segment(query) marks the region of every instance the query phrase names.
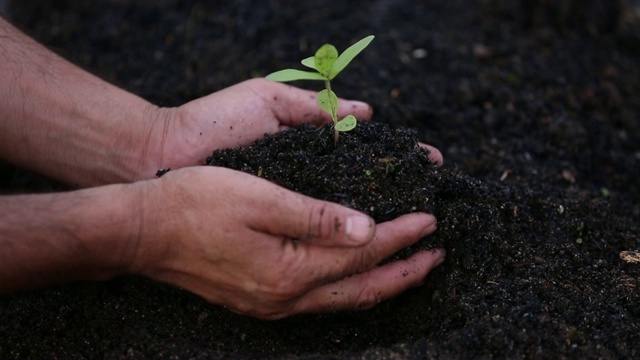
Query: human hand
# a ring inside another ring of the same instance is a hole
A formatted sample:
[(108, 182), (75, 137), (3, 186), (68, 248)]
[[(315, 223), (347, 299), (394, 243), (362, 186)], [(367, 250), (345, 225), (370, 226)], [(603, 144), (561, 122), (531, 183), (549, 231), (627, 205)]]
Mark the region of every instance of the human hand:
[(171, 172), (159, 179), (132, 184), (140, 193), (142, 204), (138, 251), (130, 266), (130, 271), (189, 290), (212, 302), (226, 306), (232, 311), (267, 319), (279, 318), (298, 313), (368, 308), (422, 282), (429, 271), (444, 260), (444, 250), (417, 252), (408, 259), (377, 266), (384, 259), (436, 230), (435, 218), (426, 214), (410, 214), (376, 226), (370, 218), (356, 211), (331, 203), (310, 198), (285, 189), (260, 178), (232, 170), (214, 167), (192, 167)]
[[(204, 160), (215, 149), (243, 146), (247, 145), (269, 133), (274, 133), (303, 123), (307, 123), (318, 126), (331, 121), (331, 117), (316, 104), (317, 93), (258, 78), (243, 82), (187, 103), (177, 108), (161, 109), (163, 115), (159, 117), (160, 121), (149, 123), (154, 126), (149, 133), (148, 149), (142, 153), (150, 157), (150, 162), (141, 178), (148, 178), (159, 168), (177, 168), (202, 164)], [(371, 119), (372, 109), (367, 103), (340, 99), (338, 114), (342, 116), (352, 114), (361, 120)]]
[[(273, 133), (305, 123), (317, 126), (331, 122), (331, 117), (318, 106), (316, 101), (317, 93), (259, 78), (246, 81), (195, 100), (176, 108), (160, 109), (160, 115), (155, 117), (156, 121), (149, 123), (150, 130), (146, 131), (147, 141), (138, 141), (146, 147), (141, 153), (145, 164), (138, 179), (149, 179), (161, 168), (178, 168), (202, 164), (204, 160), (213, 150), (247, 145), (269, 133)], [(372, 108), (364, 102), (340, 99), (338, 113), (339, 118), (352, 113), (358, 120), (369, 120), (372, 115)], [(438, 150), (428, 145), (421, 144), (431, 150), (430, 158), (437, 163), (442, 164), (442, 155)]]

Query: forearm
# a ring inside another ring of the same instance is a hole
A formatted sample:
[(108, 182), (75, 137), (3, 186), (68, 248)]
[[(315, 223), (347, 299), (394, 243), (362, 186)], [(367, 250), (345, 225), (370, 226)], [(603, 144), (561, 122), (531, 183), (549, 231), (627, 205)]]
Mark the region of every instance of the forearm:
[(63, 193), (32, 195), (0, 196), (0, 293), (76, 280), (102, 280), (124, 273), (135, 255), (139, 242), (137, 219), (141, 203), (132, 189), (135, 185), (112, 185)]
[(155, 106), (84, 71), (61, 58), (25, 35), (0, 18), (0, 114), (0, 157), (20, 167), (28, 168), (72, 185), (85, 186), (131, 181), (151, 177), (150, 168), (144, 164), (149, 146), (148, 141), (154, 122), (160, 121), (162, 111)]

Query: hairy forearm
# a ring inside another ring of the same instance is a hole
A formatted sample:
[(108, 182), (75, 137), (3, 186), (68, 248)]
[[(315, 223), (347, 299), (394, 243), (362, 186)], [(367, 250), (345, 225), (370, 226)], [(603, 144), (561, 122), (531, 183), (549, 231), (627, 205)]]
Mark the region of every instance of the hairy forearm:
[(135, 222), (140, 205), (140, 200), (131, 189), (137, 185), (112, 185), (64, 193), (8, 196), (0, 197), (0, 293), (77, 280), (102, 280), (124, 273), (135, 255), (139, 243), (138, 226)]
[(82, 70), (53, 53), (16, 29), (0, 17), (0, 103), (0, 157), (18, 166), (30, 169), (75, 186), (86, 186), (131, 181), (152, 176), (140, 173), (149, 167), (144, 164), (149, 146), (143, 139), (149, 139), (153, 123), (160, 120), (162, 111), (157, 107)]

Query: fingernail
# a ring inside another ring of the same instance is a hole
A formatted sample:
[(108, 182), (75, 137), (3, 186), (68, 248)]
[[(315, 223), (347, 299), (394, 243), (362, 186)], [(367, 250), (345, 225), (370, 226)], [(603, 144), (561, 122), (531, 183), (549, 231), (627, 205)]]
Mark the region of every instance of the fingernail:
[(346, 223), (346, 229), (345, 229), (347, 237), (352, 241), (357, 244), (362, 244), (368, 242), (371, 236), (371, 231), (375, 224), (372, 219), (366, 216), (360, 215), (352, 215), (347, 218)]
[(426, 217), (425, 222), (426, 220), (425, 226), (422, 231), (421, 237), (425, 237), (425, 236), (429, 235), (435, 231), (437, 227), (437, 222), (436, 218), (432, 215), (427, 213)]

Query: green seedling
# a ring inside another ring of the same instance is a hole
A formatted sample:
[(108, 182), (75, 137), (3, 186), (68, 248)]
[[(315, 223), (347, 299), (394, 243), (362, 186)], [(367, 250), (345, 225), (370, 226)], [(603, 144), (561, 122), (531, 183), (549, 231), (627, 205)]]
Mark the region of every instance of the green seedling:
[(386, 157), (384, 158), (380, 158), (378, 159), (378, 163), (385, 164), (385, 177), (388, 173), (392, 173), (395, 169), (394, 165), (393, 164), (395, 160), (394, 158)]
[(325, 112), (329, 113), (333, 121), (334, 127), (334, 142), (337, 144), (339, 133), (349, 131), (355, 128), (357, 124), (356, 118), (352, 115), (348, 115), (339, 121), (337, 116), (338, 102), (338, 96), (332, 91), (330, 81), (336, 77), (375, 37), (370, 35), (357, 42), (348, 48), (340, 55), (336, 48), (330, 44), (325, 44), (318, 49), (314, 56), (301, 60), (301, 64), (316, 71), (305, 71), (294, 69), (287, 69), (275, 72), (267, 76), (266, 79), (281, 82), (286, 82), (300, 80), (317, 80), (324, 81), (325, 85), (325, 89), (319, 92), (317, 99), (318, 104)]

